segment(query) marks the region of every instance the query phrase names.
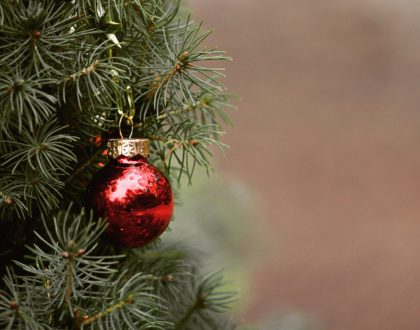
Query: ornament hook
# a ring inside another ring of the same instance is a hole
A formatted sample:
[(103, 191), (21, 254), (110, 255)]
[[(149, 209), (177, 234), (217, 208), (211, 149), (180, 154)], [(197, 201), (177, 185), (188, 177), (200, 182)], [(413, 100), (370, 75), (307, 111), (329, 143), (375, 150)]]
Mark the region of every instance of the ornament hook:
[(128, 105), (129, 110), (127, 114), (121, 111), (121, 115), (119, 121), (119, 132), (121, 139), (125, 139), (122, 130), (122, 124), (123, 118), (126, 118), (129, 125), (130, 125), (131, 129), (129, 137), (129, 139), (131, 139), (133, 134), (134, 129), (134, 125), (133, 120), (135, 113), (135, 105), (134, 101), (133, 92), (131, 86), (127, 86), (126, 89)]

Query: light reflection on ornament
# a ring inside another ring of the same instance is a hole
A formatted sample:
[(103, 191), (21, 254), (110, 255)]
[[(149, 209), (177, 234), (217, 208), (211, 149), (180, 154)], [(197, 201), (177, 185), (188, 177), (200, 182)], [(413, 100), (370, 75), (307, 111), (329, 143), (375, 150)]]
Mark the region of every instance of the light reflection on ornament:
[[(133, 195), (140, 194), (149, 189), (149, 185), (154, 182), (153, 178), (153, 174), (147, 172), (145, 173), (141, 173), (141, 169), (135, 168), (131, 169), (131, 167), (123, 176), (113, 182), (110, 183), (107, 193), (110, 201), (122, 200), (128, 196), (126, 195)], [(155, 186), (152, 190), (156, 191)]]

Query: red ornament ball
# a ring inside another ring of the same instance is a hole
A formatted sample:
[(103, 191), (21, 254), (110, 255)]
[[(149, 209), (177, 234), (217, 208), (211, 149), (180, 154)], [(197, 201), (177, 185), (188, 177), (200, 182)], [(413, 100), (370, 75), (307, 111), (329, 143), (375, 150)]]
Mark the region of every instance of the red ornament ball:
[(133, 248), (144, 246), (152, 241), (162, 234), (168, 226), (173, 213), (174, 205), (173, 193), (169, 182), (159, 170), (148, 162), (146, 158), (139, 155), (130, 158), (122, 155), (112, 160), (97, 173), (89, 184), (87, 192), (88, 206), (93, 209), (96, 215), (103, 218), (107, 218), (109, 223), (105, 232), (105, 238), (112, 243), (120, 247)]

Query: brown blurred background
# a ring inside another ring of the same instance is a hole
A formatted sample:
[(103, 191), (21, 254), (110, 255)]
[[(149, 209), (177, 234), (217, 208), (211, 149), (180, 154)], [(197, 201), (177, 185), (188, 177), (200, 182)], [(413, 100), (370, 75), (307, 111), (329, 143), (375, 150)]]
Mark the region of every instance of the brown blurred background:
[(259, 321), (262, 329), (407, 330), (420, 328), (420, 100), (420, 1), (411, 0), (190, 0), (195, 18), (204, 20), (206, 27), (217, 29), (207, 43), (226, 50), (235, 59), (228, 66), (226, 83), (230, 91), (242, 96), (238, 111), (231, 113), (235, 124), (224, 140), (232, 147), (216, 166), (221, 176), (242, 184), (251, 192), (256, 205), (254, 217), (246, 223), (251, 226), (248, 248), (243, 251), (254, 258), (246, 269), (250, 284), (248, 306), (240, 313), (249, 321)]

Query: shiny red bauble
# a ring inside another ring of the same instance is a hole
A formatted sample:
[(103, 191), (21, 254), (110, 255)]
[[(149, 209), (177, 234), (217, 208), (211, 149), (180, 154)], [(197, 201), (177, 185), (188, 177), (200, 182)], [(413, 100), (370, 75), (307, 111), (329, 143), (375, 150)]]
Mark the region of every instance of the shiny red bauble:
[(138, 155), (133, 157), (120, 156), (112, 160), (97, 173), (89, 184), (87, 192), (88, 206), (93, 209), (96, 215), (102, 218), (106, 218), (109, 222), (105, 232), (105, 238), (117, 246), (129, 248), (141, 247), (151, 242), (163, 233), (168, 226), (173, 213), (174, 205), (173, 193), (168, 181), (158, 169), (149, 163), (145, 157)]

